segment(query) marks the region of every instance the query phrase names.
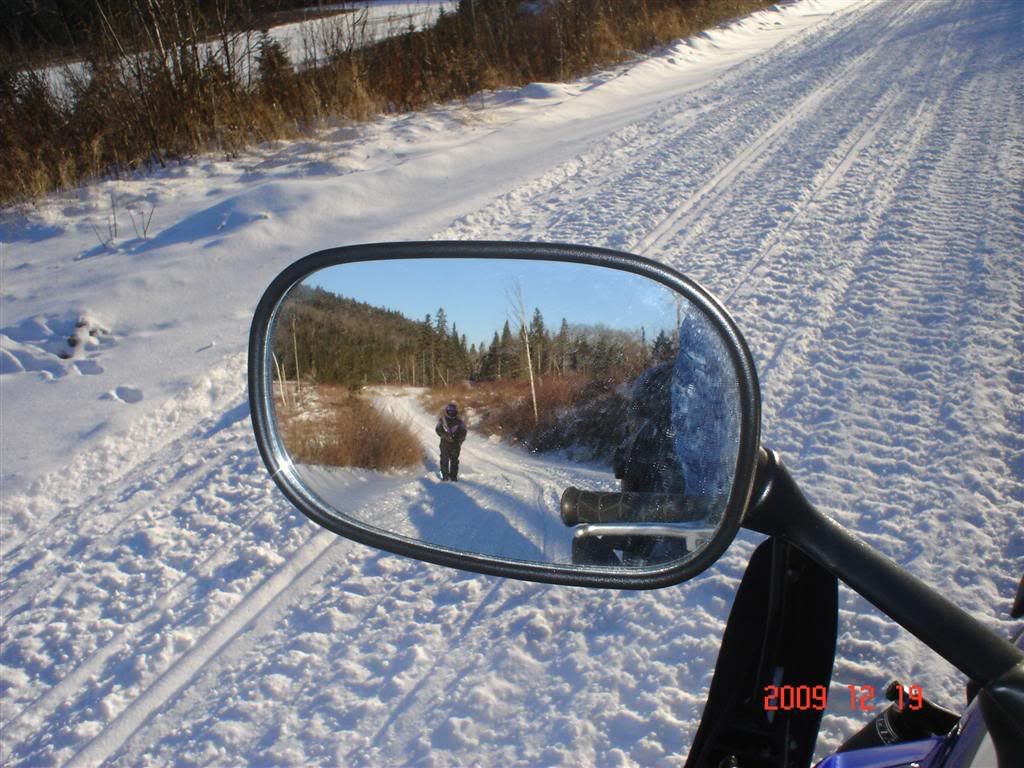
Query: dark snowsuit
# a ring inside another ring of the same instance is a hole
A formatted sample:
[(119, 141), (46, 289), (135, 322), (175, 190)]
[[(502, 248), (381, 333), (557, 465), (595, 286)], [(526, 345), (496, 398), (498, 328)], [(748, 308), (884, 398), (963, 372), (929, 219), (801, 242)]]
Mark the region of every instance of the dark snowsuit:
[[(640, 375), (630, 387), (629, 402), (623, 413), (625, 438), (613, 453), (613, 470), (623, 492), (684, 494), (685, 483), (678, 464), (671, 419), (672, 415), (671, 385), (674, 373), (672, 363), (660, 363)], [(658, 542), (658, 538), (647, 536), (624, 537), (574, 538), (572, 543), (573, 563), (604, 564), (667, 562), (686, 553), (685, 544), (682, 540)], [(660, 554), (655, 552), (655, 546), (660, 546)], [(621, 560), (614, 550), (621, 550)]]
[(673, 375), (673, 364), (659, 364), (639, 376), (632, 386), (631, 399), (623, 414), (626, 437), (615, 450), (613, 458), (614, 477), (620, 479), (623, 492), (685, 493), (685, 484), (676, 453), (675, 432), (672, 428), (672, 409), (671, 390)]
[(450, 417), (444, 413), (438, 420), (435, 431), (440, 438), (440, 462), (442, 479), (457, 481), (461, 446), (467, 435), (467, 430), (463, 421), (457, 417)]

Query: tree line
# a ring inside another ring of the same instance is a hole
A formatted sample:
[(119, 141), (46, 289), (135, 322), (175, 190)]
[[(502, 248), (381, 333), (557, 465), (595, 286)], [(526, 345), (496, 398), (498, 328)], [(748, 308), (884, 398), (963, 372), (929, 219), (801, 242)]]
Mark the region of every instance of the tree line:
[(371, 384), (392, 384), (446, 388), (460, 381), (513, 381), (542, 376), (580, 376), (625, 381), (657, 361), (675, 357), (675, 342), (662, 331), (650, 338), (644, 327), (631, 332), (598, 325), (572, 324), (564, 317), (553, 332), (539, 309), (535, 309), (529, 322), (506, 320), (500, 331), (495, 331), (489, 343), (470, 343), (443, 307), (417, 321), (399, 313), (338, 296), (321, 288), (299, 287), (290, 295), (278, 319), (272, 347), (281, 378), (291, 381), (309, 380), (345, 385), (352, 389)]
[[(489, 89), (571, 78), (766, 5), (774, 0), (494, 0), (461, 0), (454, 12), (442, 14), (431, 29), (396, 28), (388, 39), (374, 40), (360, 12), (341, 13), (360, 4), (316, 4), (331, 20), (306, 31), (315, 38), (318, 55), (289, 50), (261, 31), (273, 25), (267, 11), (293, 6), (285, 0), (17, 0), (0, 4), (0, 205), (38, 198), (53, 189), (72, 187), (92, 178), (126, 174), (209, 150), (230, 155), (253, 143), (309, 135), (336, 121), (362, 121), (381, 113), (410, 111), (479, 93), (483, 105)], [(73, 59), (84, 65), (64, 72), (61, 86), (33, 67)]]
[(197, 17), (217, 20), (232, 29), (244, 29), (261, 20), (270, 20), (280, 12), (317, 5), (306, 0), (193, 0), (171, 3), (161, 0), (93, 0), (87, 3), (80, 0), (11, 0), (0, 5), (0, 44), (14, 56), (25, 56), (35, 52), (54, 52), (100, 44), (106, 31), (104, 20), (125, 20), (137, 16), (140, 22), (149, 24), (153, 19), (165, 24), (172, 14), (180, 14), (179, 24)]

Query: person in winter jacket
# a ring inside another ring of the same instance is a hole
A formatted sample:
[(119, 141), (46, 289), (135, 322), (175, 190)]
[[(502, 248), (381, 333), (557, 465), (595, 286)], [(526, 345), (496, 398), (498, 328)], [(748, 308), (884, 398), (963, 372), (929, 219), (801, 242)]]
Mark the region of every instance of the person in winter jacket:
[(457, 404), (450, 402), (438, 420), (435, 431), (440, 438), (440, 461), (442, 480), (457, 481), (461, 446), (467, 435), (467, 429), (463, 421), (459, 418)]
[(628, 404), (622, 416), (626, 437), (614, 451), (613, 466), (614, 476), (621, 481), (621, 490), (625, 492), (684, 493), (687, 488), (677, 455), (676, 432), (672, 423), (673, 408), (671, 391), (675, 375), (673, 363), (660, 363), (641, 374), (632, 384)]
[[(630, 386), (627, 405), (622, 416), (626, 437), (613, 452), (613, 475), (621, 481), (621, 490), (626, 493), (685, 494), (686, 485), (677, 456), (676, 436), (672, 424), (672, 387), (675, 374), (673, 362), (661, 362), (642, 373)], [(653, 536), (606, 536), (574, 538), (572, 542), (572, 556), (575, 563), (618, 565), (623, 564), (644, 565), (672, 560), (687, 553), (685, 541), (680, 539), (661, 541)]]

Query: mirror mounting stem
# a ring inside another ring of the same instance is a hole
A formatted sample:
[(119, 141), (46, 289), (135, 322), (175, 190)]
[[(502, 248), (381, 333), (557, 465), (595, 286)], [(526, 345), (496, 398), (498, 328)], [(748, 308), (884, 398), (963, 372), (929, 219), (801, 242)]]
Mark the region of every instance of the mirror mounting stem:
[(843, 581), (977, 683), (987, 685), (1024, 661), (1024, 654), (954, 604), (817, 510), (804, 496), (775, 453), (762, 449), (751, 503), (742, 527), (779, 538), (792, 544)]

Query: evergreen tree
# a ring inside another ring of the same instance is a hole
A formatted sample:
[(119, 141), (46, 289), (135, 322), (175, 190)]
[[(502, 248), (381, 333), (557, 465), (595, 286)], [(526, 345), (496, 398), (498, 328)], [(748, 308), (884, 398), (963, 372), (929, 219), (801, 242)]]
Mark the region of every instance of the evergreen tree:
[(497, 377), (500, 381), (503, 378), (512, 378), (514, 370), (516, 366), (515, 362), (518, 356), (518, 345), (515, 341), (510, 329), (508, 321), (506, 320), (503, 327), (498, 352), (498, 366)]
[(566, 318), (563, 317), (561, 323), (558, 334), (554, 342), (555, 349), (554, 354), (559, 372), (563, 374), (569, 369), (569, 358), (571, 341), (569, 327)]
[(667, 335), (664, 330), (659, 332), (652, 346), (652, 358), (655, 363), (666, 362), (674, 359), (677, 353), (675, 344)]
[(544, 323), (541, 311), (535, 307), (529, 330), (529, 341), (534, 371), (539, 374), (543, 373), (546, 358), (548, 342), (547, 332)]
[(486, 380), (493, 379), (500, 379), (500, 340), (498, 332), (495, 330), (491, 343), (487, 349), (483, 354), (481, 364), (481, 378)]

